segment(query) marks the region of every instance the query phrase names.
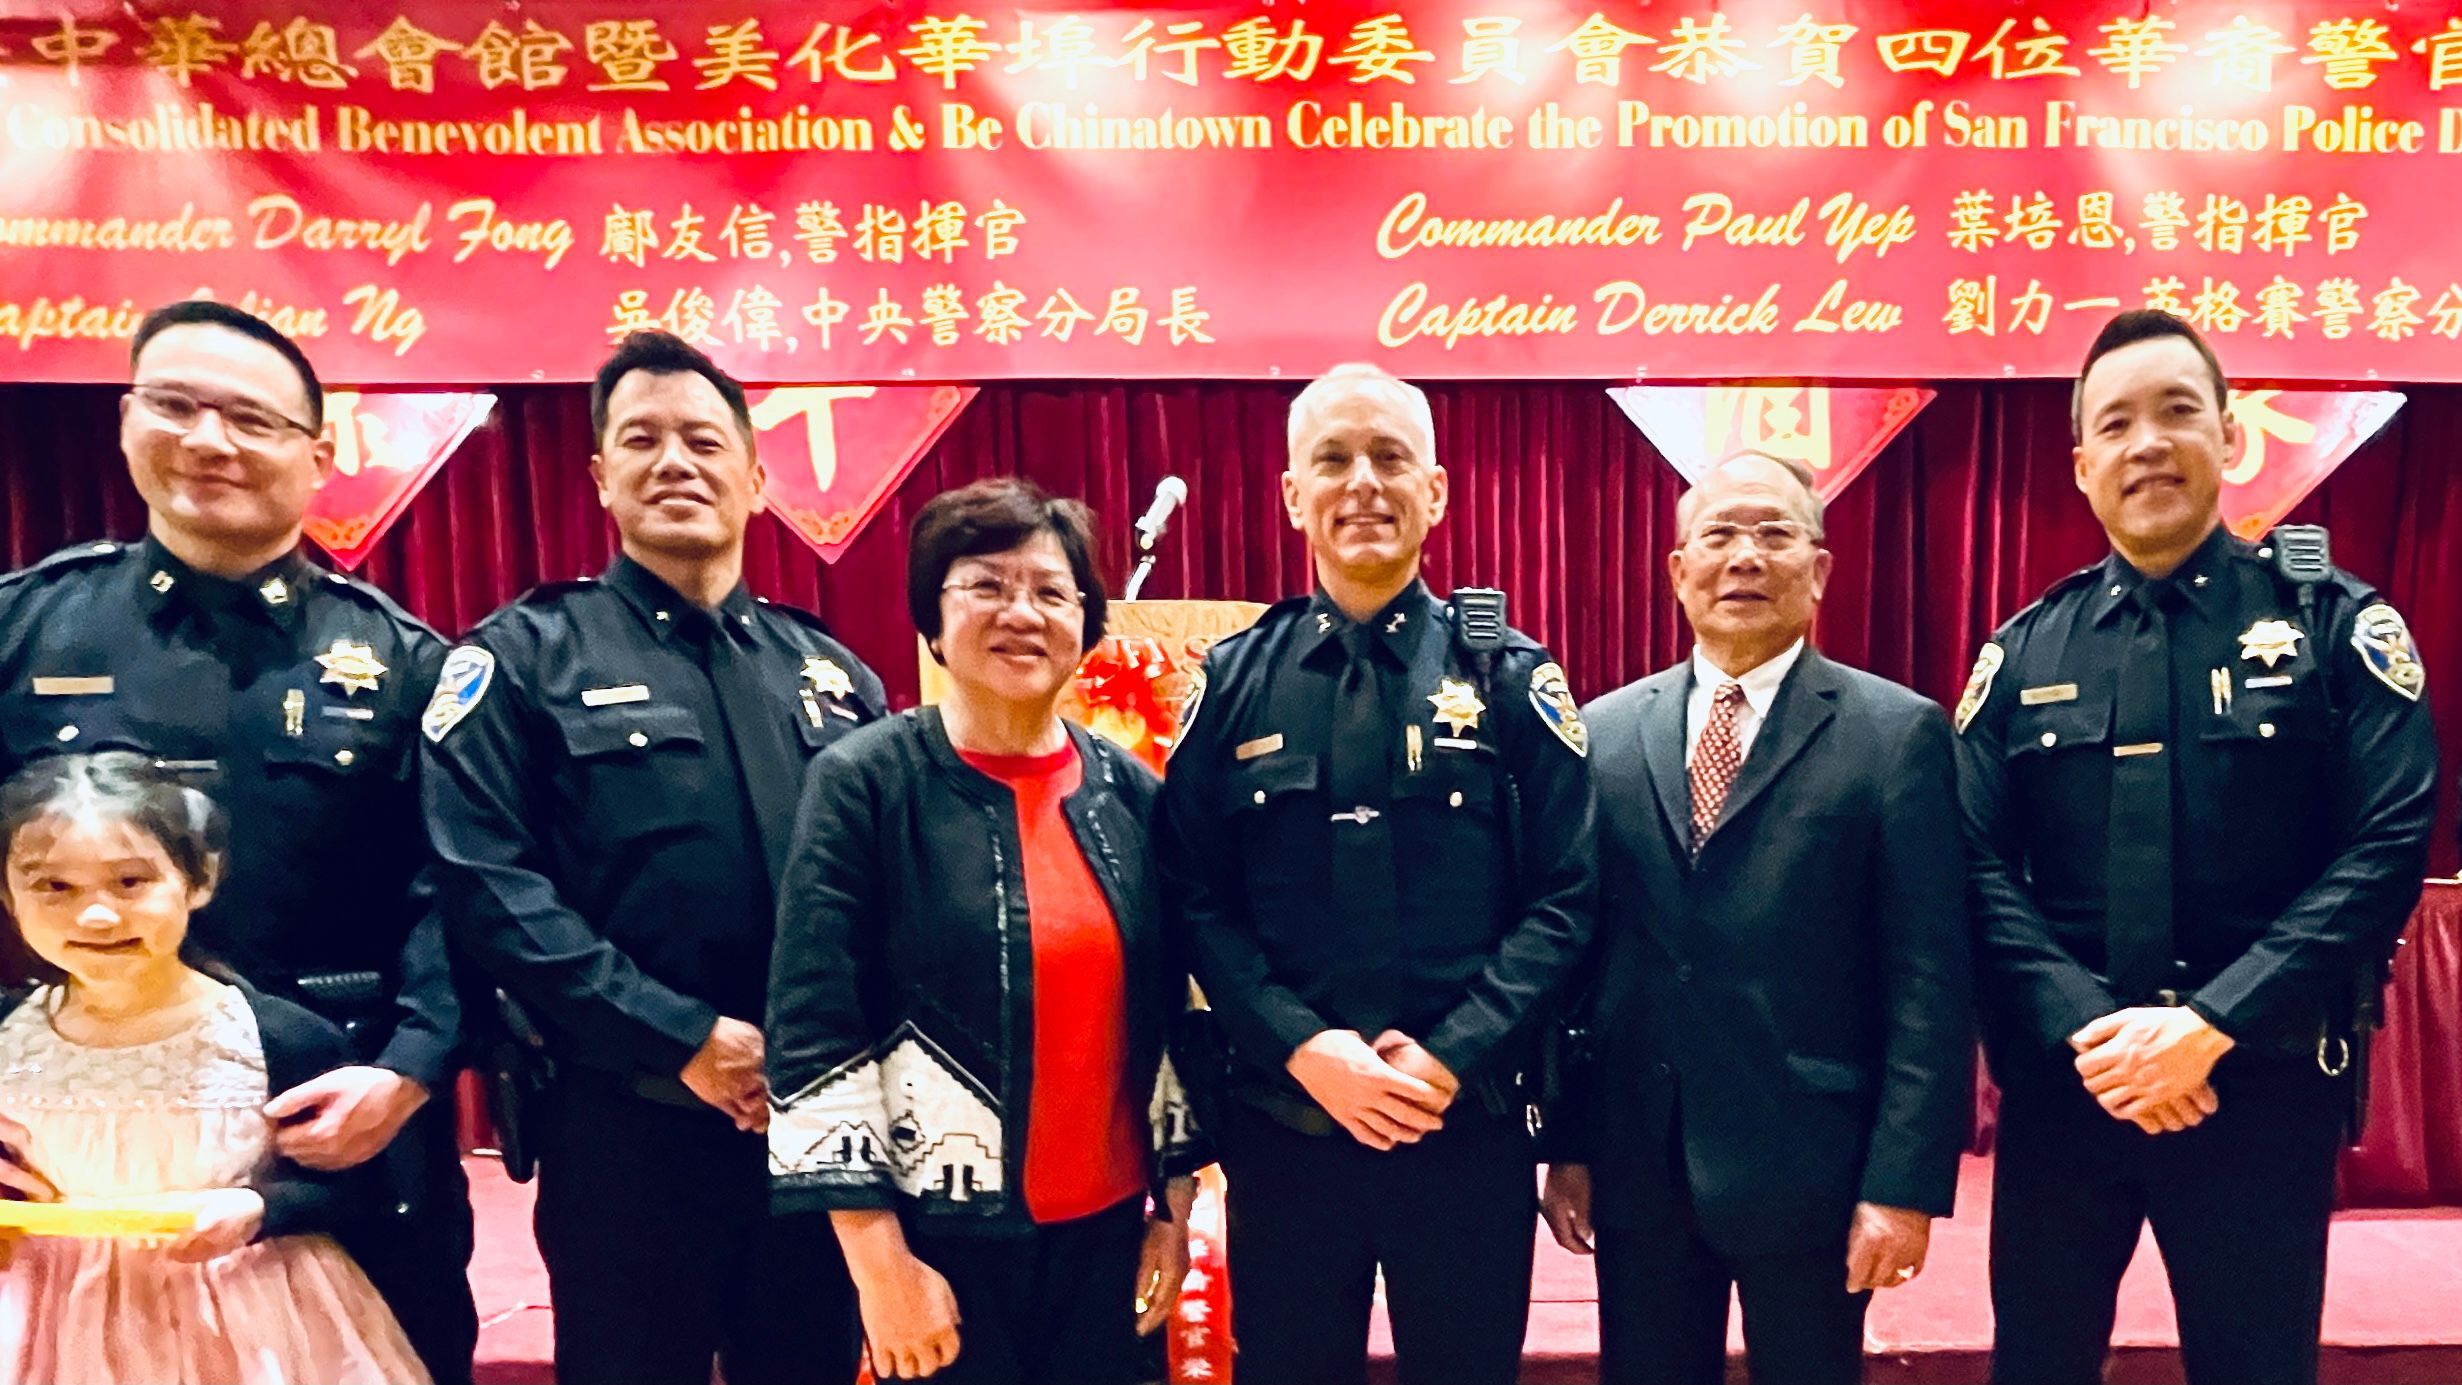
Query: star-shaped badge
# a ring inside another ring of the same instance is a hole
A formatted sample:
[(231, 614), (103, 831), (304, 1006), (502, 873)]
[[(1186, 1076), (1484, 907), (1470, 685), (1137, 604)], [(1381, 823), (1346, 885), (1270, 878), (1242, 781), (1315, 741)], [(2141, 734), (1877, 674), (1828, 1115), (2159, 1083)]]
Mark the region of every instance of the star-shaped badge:
[(1487, 709), (1472, 684), (1447, 677), (1441, 681), (1439, 690), (1427, 699), (1435, 708), (1435, 720), (1445, 724), (1456, 737), (1476, 728), (1480, 716)]
[(316, 656), (314, 661), (324, 669), (320, 682), (338, 684), (348, 697), (362, 691), (378, 691), (378, 678), (389, 671), (375, 656), (371, 645), (353, 642), (347, 639), (337, 639), (326, 653)]
[(835, 662), (825, 657), (816, 655), (805, 658), (801, 673), (802, 678), (820, 695), (835, 698), (844, 698), (852, 695), (854, 688), (850, 675)]
[(2268, 669), (2272, 669), (2282, 660), (2296, 656), (2298, 644), (2305, 636), (2287, 620), (2267, 619), (2254, 622), (2240, 637), (2242, 659), (2260, 659)]

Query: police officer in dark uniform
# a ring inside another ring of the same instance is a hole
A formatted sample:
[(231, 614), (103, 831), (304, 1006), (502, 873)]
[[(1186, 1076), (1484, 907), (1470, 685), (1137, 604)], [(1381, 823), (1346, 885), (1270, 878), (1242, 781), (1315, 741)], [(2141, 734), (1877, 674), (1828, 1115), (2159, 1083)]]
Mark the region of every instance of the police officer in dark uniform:
[(2418, 658), (2402, 618), (2367, 586), (2323, 561), (2317, 532), (2282, 530), (2254, 545), (2222, 528), (2217, 495), (2237, 439), (2222, 368), (2189, 326), (2157, 311), (2118, 315), (2092, 345), (2075, 390), (2076, 474), (2115, 550), (2007, 623), (1983, 649), (1958, 710), (1962, 795), (1972, 849), (1987, 1046), (2002, 1090), (1991, 1255), (1997, 1333), (1992, 1377), (2003, 1385), (2078, 1385), (2101, 1378), (2122, 1273), (2150, 1219), (2169, 1272), (2189, 1380), (2234, 1385), (2316, 1380), (2327, 1236), (2354, 1043), (2354, 997), (2372, 1001), (2375, 980), (2419, 895), (2434, 804), (2436, 757)]
[(810, 614), (750, 597), (741, 579), (743, 540), (763, 484), (744, 392), (701, 353), (665, 333), (631, 336), (599, 372), (592, 394), (595, 480), (623, 549), (602, 580), (546, 585), (492, 616), (448, 656), (425, 716), (427, 805), (446, 917), (454, 936), (536, 1021), (554, 1074), (535, 1116), (538, 1242), (550, 1276), (557, 1374), (565, 1381), (706, 1385), (716, 1356), (730, 1385), (852, 1380), (858, 1350), (852, 1289), (826, 1218), (770, 1218), (761, 1033), (778, 879), (808, 758), (886, 709), (880, 682)]
[(318, 380), (300, 348), (267, 323), (226, 304), (191, 300), (149, 314), (133, 338), (131, 389), (122, 401), (121, 447), (150, 517), (142, 542), (81, 544), (0, 580), (0, 778), (47, 753), (128, 748), (188, 768), (231, 812), (230, 874), (194, 925), (196, 943), (259, 986), (311, 1007), (347, 1030), (361, 1061), (272, 1097), (280, 1151), (307, 1166), (338, 1171), (385, 1157), (386, 1216), (347, 1238), (437, 1381), (469, 1380), (478, 1326), (465, 1271), (472, 1247), (471, 1211), (455, 1138), (451, 1089), (461, 1019), (440, 928), (417, 881), (428, 854), (417, 812), (415, 726), (445, 644), (376, 588), (316, 566), (300, 548), (305, 511), (334, 460)]
[(1285, 507), (1314, 554), (1318, 591), (1271, 608), (1255, 627), (1214, 645), (1166, 780), (1159, 842), (1176, 921), (1230, 1057), (1211, 1119), (1227, 1180), (1238, 1375), (1245, 1385), (1337, 1385), (1364, 1380), (1370, 1293), (1381, 1266), (1403, 1381), (1467, 1385), (1514, 1380), (1526, 1324), (1536, 1203), (1525, 1088), (1538, 1033), (1591, 935), (1595, 893), (1587, 738), (1561, 669), (1493, 608), (1453, 610), (1419, 581), (1421, 545), (1447, 503), (1424, 394), (1372, 367), (1344, 366), (1310, 385), (1292, 405)]

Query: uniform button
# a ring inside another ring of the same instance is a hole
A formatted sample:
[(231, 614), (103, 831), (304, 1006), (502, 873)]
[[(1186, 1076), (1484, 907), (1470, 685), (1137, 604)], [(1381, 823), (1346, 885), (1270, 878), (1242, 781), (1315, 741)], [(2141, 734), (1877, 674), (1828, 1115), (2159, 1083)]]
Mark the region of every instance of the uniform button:
[(347, 767), (355, 762), (355, 752), (346, 748), (337, 751), (334, 756), (335, 762), (339, 765)]
[(1689, 982), (1693, 975), (1693, 968), (1688, 964), (1681, 964), (1676, 970), (1676, 975), (1679, 982)]
[(1653, 1064), (1653, 1070), (1656, 1076), (1666, 1078), (1673, 1076), (1673, 1071), (1670, 1065), (1664, 1062), (1658, 1062)]
[(1458, 808), (1463, 805), (1464, 797), (1461, 791), (1457, 790), (1451, 793), (1449, 797), (1449, 803), (1451, 807)]
[(655, 618), (659, 621), (664, 622), (669, 621), (671, 617), (669, 612), (665, 610), (658, 610), (655, 614)]
[(2272, 738), (2276, 733), (2276, 726), (2270, 722), (2260, 723), (2258, 730), (2261, 738)]
[(59, 730), (56, 737), (60, 742), (65, 743), (75, 740), (80, 734), (79, 728), (74, 725), (66, 725)]
[(398, 1202), (395, 1209), (397, 1215), (407, 1216), (411, 1213), (412, 1209), (410, 1204), (406, 1202)]
[(1257, 805), (1261, 806), (1265, 804), (1267, 796), (1264, 790), (1257, 790), (1253, 796), (1253, 802)]
[(645, 747), (648, 743), (648, 739), (644, 733), (636, 731), (627, 737), (628, 743), (635, 747)]
[(2045, 731), (2040, 738), (2040, 744), (2047, 749), (2056, 745), (2058, 739), (2056, 733)]

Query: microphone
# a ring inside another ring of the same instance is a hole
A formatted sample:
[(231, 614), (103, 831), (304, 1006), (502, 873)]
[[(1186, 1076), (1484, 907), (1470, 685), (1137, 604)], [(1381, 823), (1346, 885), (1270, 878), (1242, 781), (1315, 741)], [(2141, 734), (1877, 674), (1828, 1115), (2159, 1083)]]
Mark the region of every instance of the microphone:
[(1148, 509), (1135, 525), (1140, 550), (1151, 550), (1161, 536), (1171, 515), (1188, 498), (1187, 484), (1178, 476), (1167, 476), (1158, 484), (1154, 498)]

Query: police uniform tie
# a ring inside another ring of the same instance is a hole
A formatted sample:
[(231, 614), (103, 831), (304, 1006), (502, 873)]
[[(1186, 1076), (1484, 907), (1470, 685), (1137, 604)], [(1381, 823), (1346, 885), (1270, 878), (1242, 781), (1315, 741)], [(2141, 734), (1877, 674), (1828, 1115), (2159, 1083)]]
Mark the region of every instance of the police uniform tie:
[(1743, 760), (1737, 722), (1746, 698), (1740, 682), (1728, 681), (1715, 691), (1709, 715), (1697, 744), (1689, 772), (1692, 801), (1693, 853), (1697, 856), (1716, 825), (1725, 800), (1739, 772)]
[(1379, 941), (1378, 955), (1388, 956), (1398, 937), (1397, 880), (1390, 809), (1392, 728), (1385, 712), (1377, 639), (1369, 628), (1350, 624), (1339, 635), (1346, 659), (1334, 690), (1330, 724), (1328, 796), (1331, 814), (1333, 878), (1364, 937)]
[(764, 690), (761, 665), (755, 652), (713, 621), (704, 638), (706, 665), (746, 793), (748, 819), (758, 837), (773, 890), (783, 873), (800, 793), (804, 758), (789, 736), (790, 700), (783, 672), (775, 690)]
[(2130, 597), (2135, 623), (2119, 666), (2111, 742), (2114, 755), (2106, 878), (2107, 962), (2112, 991), (2123, 1004), (2146, 1003), (2170, 982), (2174, 957), (2172, 869), (2172, 768), (2176, 757), (2172, 660), (2166, 609), (2179, 595), (2166, 581), (2142, 583)]

